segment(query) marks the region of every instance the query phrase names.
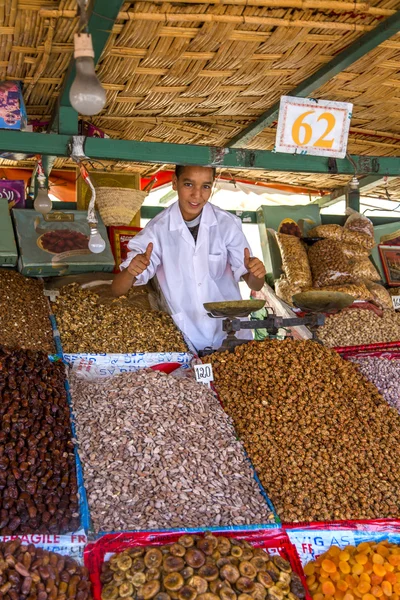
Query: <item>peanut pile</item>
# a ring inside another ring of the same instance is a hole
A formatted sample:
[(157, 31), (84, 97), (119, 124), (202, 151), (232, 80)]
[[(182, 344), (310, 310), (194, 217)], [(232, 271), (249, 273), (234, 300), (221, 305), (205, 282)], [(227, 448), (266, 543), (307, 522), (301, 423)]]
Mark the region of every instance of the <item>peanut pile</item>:
[(60, 297), (51, 305), (56, 316), (64, 353), (115, 353), (166, 352), (187, 352), (187, 347), (182, 336), (170, 316), (160, 311), (143, 309), (138, 307), (134, 307), (123, 298), (117, 299), (110, 303), (99, 303), (99, 295), (89, 289), (83, 289), (77, 284), (69, 284), (61, 289)]
[(252, 524), (274, 521), (274, 517), (262, 495), (244, 453), (242, 444), (236, 439), (233, 426), (212, 391), (192, 380), (176, 378), (157, 371), (142, 370), (92, 382), (76, 379), (72, 383), (72, 396), (77, 422), (77, 436), (89, 506), (95, 530), (99, 531)]
[(337, 347), (387, 342), (396, 341), (400, 340), (400, 313), (397, 313), (392, 310), (384, 310), (382, 318), (371, 311), (359, 309), (352, 309), (352, 310), (340, 312), (327, 318), (325, 324), (318, 329), (317, 336), (327, 347)]
[(340, 519), (368, 519), (400, 516), (400, 417), (396, 410), (388, 406), (375, 387), (364, 378), (352, 363), (344, 360), (335, 352), (311, 341), (277, 341), (253, 342), (236, 348), (234, 353), (216, 353), (202, 360), (213, 364), (215, 384), (225, 409), (233, 419), (236, 430), (245, 447), (265, 489), (283, 522)]
[(313, 600), (324, 600), (328, 597), (337, 600), (354, 600), (358, 598), (365, 600), (373, 600), (390, 597), (395, 600), (400, 594), (400, 549), (398, 545), (383, 541), (378, 543), (370, 542), (363, 542), (356, 546), (347, 546), (342, 550), (337, 546), (333, 546), (314, 561), (309, 562), (304, 569), (307, 579), (307, 583)]
[(297, 600), (305, 598), (305, 592), (299, 575), (293, 571), (289, 562), (280, 556), (272, 556), (262, 548), (256, 548), (245, 541), (206, 533), (204, 537), (196, 535), (183, 535), (174, 543), (162, 546), (132, 547), (112, 556), (110, 560), (103, 564), (100, 579), (103, 584), (101, 600), (116, 600), (128, 597), (134, 600), (235, 600)]

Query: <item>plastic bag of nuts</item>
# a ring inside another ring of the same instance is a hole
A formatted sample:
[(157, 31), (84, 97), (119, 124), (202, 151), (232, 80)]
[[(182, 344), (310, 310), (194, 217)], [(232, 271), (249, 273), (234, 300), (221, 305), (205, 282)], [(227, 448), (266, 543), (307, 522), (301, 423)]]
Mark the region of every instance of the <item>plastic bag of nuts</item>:
[[(232, 531), (187, 533), (180, 531), (171, 531), (164, 533), (131, 533), (105, 536), (85, 549), (85, 563), (91, 574), (94, 600), (117, 600), (124, 597), (127, 591), (132, 599), (155, 600), (226, 600), (246, 599), (263, 600), (301, 600), (305, 597), (304, 580), (296, 550), (282, 530), (263, 530), (251, 531), (237, 528)], [(103, 560), (113, 554), (107, 561)]]
[(281, 277), (279, 280), (275, 281), (275, 291), (276, 295), (289, 305), (293, 305), (292, 296), (300, 292), (301, 288), (298, 287), (291, 284), (287, 278)]
[(322, 225), (319, 225), (308, 231), (308, 237), (319, 237), (327, 239), (331, 239), (339, 241), (342, 239), (343, 227), (339, 225), (335, 224), (326, 224)]
[(381, 277), (377, 270), (371, 261), (367, 256), (350, 259), (350, 263), (353, 276), (355, 280), (359, 280), (380, 281)]
[(296, 236), (277, 233), (276, 236), (282, 259), (282, 266), (287, 278), (292, 285), (301, 288), (311, 287), (312, 283), (312, 278), (307, 253), (302, 241)]
[(318, 288), (333, 285), (349, 283), (353, 282), (353, 277), (349, 260), (345, 257), (341, 248), (341, 243), (335, 240), (327, 239), (319, 241), (309, 248), (308, 254), (313, 280), (313, 286)]
[(343, 230), (343, 234), (342, 238), (343, 242), (360, 245), (369, 250), (375, 246), (373, 223), (368, 218), (356, 212), (352, 212), (346, 221)]
[(384, 309), (389, 309), (393, 310), (393, 306), (392, 299), (388, 291), (383, 286), (372, 281), (365, 281), (365, 284), (372, 296), (373, 301), (379, 306)]
[(365, 248), (359, 244), (347, 243), (343, 242), (341, 247), (343, 252), (346, 257), (351, 259), (361, 257), (359, 258), (364, 258), (369, 256), (370, 250)]

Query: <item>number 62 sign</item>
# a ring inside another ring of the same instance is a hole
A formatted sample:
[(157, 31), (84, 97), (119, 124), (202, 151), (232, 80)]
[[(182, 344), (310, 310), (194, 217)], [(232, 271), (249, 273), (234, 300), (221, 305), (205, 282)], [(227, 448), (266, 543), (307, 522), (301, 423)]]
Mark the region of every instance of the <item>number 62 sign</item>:
[(339, 158), (344, 158), (346, 154), (348, 136), (353, 105), (348, 103), (283, 96), (281, 98), (275, 148), (277, 152), (295, 153), (325, 156)]

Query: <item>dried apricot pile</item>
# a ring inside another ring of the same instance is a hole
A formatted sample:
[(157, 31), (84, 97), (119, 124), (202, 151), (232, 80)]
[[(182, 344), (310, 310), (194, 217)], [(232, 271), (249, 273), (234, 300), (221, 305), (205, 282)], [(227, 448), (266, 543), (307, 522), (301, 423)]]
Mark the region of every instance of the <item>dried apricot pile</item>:
[(356, 547), (350, 545), (341, 550), (338, 546), (333, 546), (316, 560), (308, 563), (304, 569), (307, 579), (307, 583), (313, 600), (375, 600), (379, 598), (385, 599), (389, 597), (393, 600), (400, 600), (400, 546), (383, 541), (378, 543), (370, 542), (363, 542)]

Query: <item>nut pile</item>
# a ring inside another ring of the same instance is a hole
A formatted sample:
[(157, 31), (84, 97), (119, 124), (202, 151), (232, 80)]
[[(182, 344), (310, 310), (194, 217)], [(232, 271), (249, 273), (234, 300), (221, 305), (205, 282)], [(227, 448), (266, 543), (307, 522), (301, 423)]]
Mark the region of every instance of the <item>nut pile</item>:
[(48, 353), (55, 353), (51, 324), (49, 317), (49, 309), (47, 300), (43, 294), (43, 286), (41, 282), (31, 278), (24, 277), (17, 272), (1, 269), (0, 274), (0, 343), (12, 347), (18, 347), (42, 350)]
[(289, 562), (280, 556), (272, 556), (264, 549), (254, 547), (245, 541), (205, 533), (204, 537), (193, 535), (182, 535), (176, 543), (161, 546), (133, 547), (113, 555), (109, 561), (103, 563), (100, 579), (103, 584), (101, 600), (118, 600), (126, 597), (144, 600), (214, 600), (284, 600), (296, 600), (305, 598), (305, 592), (300, 577), (293, 571)]
[(75, 461), (71, 436), (69, 412), (64, 384), (65, 378), (65, 369), (62, 363), (51, 363), (45, 354), (28, 350), (10, 350), (0, 346), (0, 485), (1, 492), (0, 511), (0, 535), (32, 533), (63, 533), (75, 531), (79, 525), (79, 521)]
[(91, 587), (88, 570), (70, 557), (65, 556), (36, 547), (32, 544), (28, 545), (21, 545), (19, 538), (5, 543), (0, 543), (0, 550), (1, 556), (0, 565), (1, 587), (2, 598), (13, 600), (28, 598), (32, 600), (53, 600), (67, 598), (71, 600), (86, 600), (91, 598)]
[(242, 444), (236, 439), (233, 426), (214, 395), (207, 387), (187, 379), (178, 379), (160, 372), (142, 370), (90, 383), (78, 379), (72, 380), (72, 395), (77, 422), (77, 433), (90, 511), (95, 530), (144, 529), (262, 523), (274, 520), (255, 480), (250, 466), (244, 455)]
[(377, 357), (359, 357), (350, 358), (358, 367), (361, 373), (376, 386), (378, 390), (389, 404), (400, 412), (400, 360)]
[(304, 571), (307, 576), (307, 584), (312, 596), (313, 600), (323, 600), (329, 597), (335, 600), (354, 600), (358, 598), (365, 600), (375, 600), (379, 598), (398, 597), (400, 593), (400, 546), (383, 541), (378, 543), (370, 542), (363, 542), (356, 546), (347, 546), (342, 550), (337, 546), (333, 546), (314, 561), (310, 562), (304, 567)]
[(375, 387), (360, 374), (352, 363), (344, 360), (335, 352), (311, 341), (276, 341), (252, 342), (235, 349), (234, 353), (216, 353), (202, 360), (213, 363), (215, 384), (225, 408), (231, 417), (265, 489), (283, 522), (300, 521), (400, 517), (400, 415), (384, 401)]
[(84, 290), (77, 284), (71, 284), (62, 288), (60, 295), (53, 306), (64, 352), (69, 353), (125, 353), (148, 352), (186, 352), (187, 348), (181, 333), (177, 329), (171, 317), (163, 312), (133, 307), (122, 299), (116, 299), (110, 304), (98, 303), (98, 295), (90, 290)]
[(336, 347), (388, 342), (400, 340), (400, 314), (390, 310), (384, 310), (382, 317), (369, 310), (353, 309), (348, 311), (342, 311), (327, 318), (325, 324), (318, 329), (318, 337), (327, 347)]

